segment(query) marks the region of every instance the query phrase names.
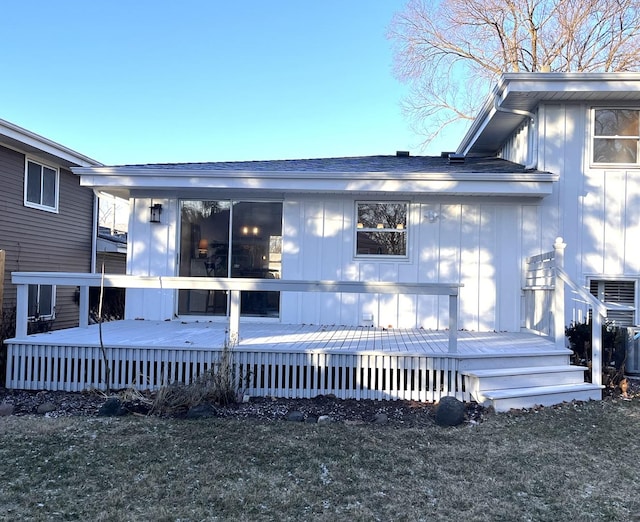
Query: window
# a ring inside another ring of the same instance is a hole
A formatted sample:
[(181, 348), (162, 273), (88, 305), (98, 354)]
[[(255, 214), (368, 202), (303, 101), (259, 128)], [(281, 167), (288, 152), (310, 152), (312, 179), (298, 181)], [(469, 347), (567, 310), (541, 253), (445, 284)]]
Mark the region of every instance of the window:
[(25, 185), (24, 204), (27, 206), (52, 211), (57, 211), (58, 203), (58, 196), (59, 174), (57, 169), (38, 163), (32, 160), (27, 160), (25, 172)]
[(590, 280), (590, 293), (604, 303), (607, 308), (607, 320), (614, 323), (617, 326), (630, 326), (635, 324), (635, 282), (627, 280)]
[(400, 202), (375, 203), (370, 202), (357, 202), (356, 256), (407, 256), (407, 241), (406, 239), (408, 203)]
[(28, 313), (29, 319), (50, 319), (54, 317), (55, 305), (55, 293), (53, 285), (29, 285), (28, 294)]
[(594, 109), (593, 140), (593, 162), (611, 164), (637, 164), (639, 159), (638, 148), (640, 140), (640, 109)]

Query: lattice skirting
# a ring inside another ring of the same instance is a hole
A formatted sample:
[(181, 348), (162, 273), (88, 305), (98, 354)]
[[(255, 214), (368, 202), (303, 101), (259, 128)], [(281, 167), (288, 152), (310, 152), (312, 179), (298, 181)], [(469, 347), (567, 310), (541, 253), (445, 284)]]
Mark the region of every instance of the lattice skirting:
[[(433, 402), (448, 394), (466, 402), (470, 400), (462, 377), (458, 370), (458, 359), (450, 357), (371, 353), (353, 353), (252, 351), (236, 347), (231, 352), (231, 371), (240, 391), (255, 396), (306, 398), (330, 394), (340, 398), (387, 400), (399, 399)], [(13, 343), (7, 345), (7, 387), (15, 389), (80, 391), (92, 389), (106, 389), (106, 364), (100, 347), (86, 347)], [(156, 390), (165, 384), (177, 381), (187, 384), (206, 372), (220, 367), (222, 350), (172, 348), (106, 347), (106, 354), (110, 376), (111, 389), (134, 388), (140, 390)]]

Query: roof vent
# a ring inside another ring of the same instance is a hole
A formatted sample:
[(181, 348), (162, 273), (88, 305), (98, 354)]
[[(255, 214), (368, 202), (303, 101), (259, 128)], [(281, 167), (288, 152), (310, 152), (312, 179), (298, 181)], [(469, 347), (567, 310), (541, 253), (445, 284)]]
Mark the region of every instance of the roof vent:
[(408, 157), (410, 156), (410, 152), (408, 151), (396, 151), (396, 156), (399, 157)]
[(465, 154), (460, 154), (452, 153), (448, 155), (449, 164), (457, 164), (464, 163), (465, 161)]

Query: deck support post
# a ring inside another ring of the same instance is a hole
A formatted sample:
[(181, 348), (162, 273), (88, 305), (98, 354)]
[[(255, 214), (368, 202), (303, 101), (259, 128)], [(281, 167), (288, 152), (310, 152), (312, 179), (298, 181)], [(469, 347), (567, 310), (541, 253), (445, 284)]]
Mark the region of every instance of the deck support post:
[(230, 290), (229, 293), (230, 296), (229, 301), (229, 339), (230, 347), (233, 347), (237, 345), (239, 341), (240, 306), (240, 290)]
[(449, 295), (449, 344), (448, 348), (450, 353), (457, 353), (457, 337), (458, 301), (458, 294), (454, 295)]

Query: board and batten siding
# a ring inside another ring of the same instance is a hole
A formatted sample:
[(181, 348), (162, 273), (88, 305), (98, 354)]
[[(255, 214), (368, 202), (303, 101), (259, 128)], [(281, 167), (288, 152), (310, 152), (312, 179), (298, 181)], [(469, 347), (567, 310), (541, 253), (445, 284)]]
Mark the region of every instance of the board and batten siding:
[[(0, 192), (0, 249), (6, 251), (4, 307), (15, 307), (16, 289), (11, 283), (11, 271), (44, 271), (89, 272), (91, 268), (91, 254), (93, 230), (93, 193), (91, 189), (80, 187), (79, 177), (60, 167), (59, 212), (53, 213), (24, 206), (24, 186), (25, 154), (0, 146), (0, 178), (2, 185)], [(56, 318), (53, 324), (54, 329), (78, 325), (78, 306), (74, 288), (62, 287), (57, 289), (56, 302)], [(35, 160), (56, 167), (49, 161), (41, 160), (36, 156), (28, 155)]]
[[(285, 201), (284, 210), (283, 277), (289, 279), (331, 279), (369, 281), (457, 283), (465, 284), (460, 293), (460, 328), (480, 331), (497, 330), (518, 331), (520, 326), (521, 265), (524, 211), (522, 203), (509, 204), (492, 201), (465, 203), (415, 201), (411, 203), (408, 224), (408, 257), (404, 259), (380, 258), (359, 258), (355, 256), (355, 201), (350, 198), (303, 198)], [(286, 323), (349, 324), (401, 327), (446, 328), (448, 324), (448, 299), (434, 296), (386, 296), (311, 294), (288, 294), (282, 296), (282, 321)], [(432, 220), (427, 217), (430, 211), (438, 217)]]
[[(355, 203), (367, 199), (325, 194), (316, 196), (286, 196), (283, 202), (283, 241), (282, 274), (283, 279), (456, 283), (465, 285), (460, 291), (459, 328), (480, 331), (519, 331), (522, 281), (524, 257), (540, 251), (538, 201), (498, 198), (465, 198), (454, 202), (452, 198), (398, 197), (393, 200), (410, 202), (408, 221), (408, 256), (401, 258), (355, 257)], [(280, 322), (287, 324), (330, 324), (439, 329), (448, 328), (448, 297), (314, 293), (282, 293)], [(177, 255), (178, 199), (152, 200), (163, 204), (162, 224), (148, 223), (149, 198), (133, 198), (130, 202), (131, 214), (129, 226), (128, 273), (139, 275), (177, 275)], [(175, 315), (175, 291), (128, 290), (126, 318), (169, 319)], [(429, 211), (438, 217), (429, 220)]]
[[(548, 250), (555, 237), (561, 236), (567, 245), (565, 253), (565, 269), (576, 282), (585, 286), (589, 279), (618, 279), (640, 281), (640, 168), (605, 166), (593, 166), (591, 159), (592, 135), (591, 122), (593, 109), (609, 105), (597, 102), (590, 103), (543, 103), (538, 108), (536, 122), (524, 124), (503, 144), (500, 156), (522, 164), (528, 156), (522, 153), (522, 146), (529, 142), (524, 135), (535, 127), (538, 141), (537, 169), (559, 174), (559, 180), (550, 196), (543, 199), (536, 212), (523, 220), (525, 227), (529, 221), (539, 228), (540, 245), (530, 245), (524, 250), (534, 254)], [(583, 305), (568, 296), (565, 323), (579, 319)], [(624, 107), (625, 103), (615, 103), (612, 107)], [(640, 109), (640, 103), (629, 107)]]
[(640, 170), (626, 166), (619, 168), (593, 166), (591, 162), (591, 112), (593, 107), (604, 107), (599, 103), (589, 104), (545, 104), (541, 113), (541, 128), (540, 169), (560, 173), (560, 180), (552, 196), (544, 200), (543, 207), (549, 226), (568, 243), (565, 255), (565, 269), (580, 283), (585, 284), (588, 277), (619, 278), (640, 278), (640, 176)]

